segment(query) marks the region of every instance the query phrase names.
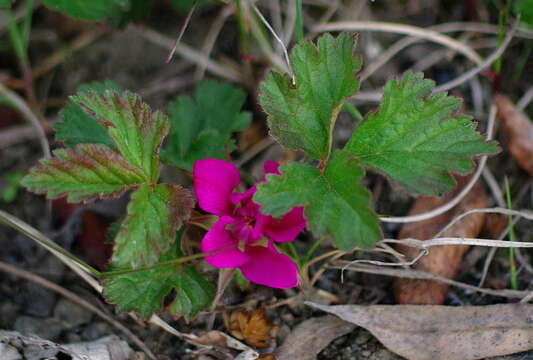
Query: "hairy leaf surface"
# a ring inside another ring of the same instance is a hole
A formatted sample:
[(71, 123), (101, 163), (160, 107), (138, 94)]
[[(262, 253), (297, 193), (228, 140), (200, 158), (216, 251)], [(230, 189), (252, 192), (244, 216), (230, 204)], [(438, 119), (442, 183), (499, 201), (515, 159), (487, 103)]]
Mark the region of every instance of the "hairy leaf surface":
[(370, 247), (381, 237), (381, 233), (377, 217), (369, 207), (370, 195), (368, 190), (358, 184), (364, 174), (362, 168), (344, 152), (336, 152), (326, 167), (323, 171), (305, 163), (291, 163), (280, 166), (281, 176), (275, 175), (267, 175), (267, 182), (259, 185), (253, 200), (260, 204), (262, 212), (277, 217), (283, 215), (295, 206), (305, 206), (304, 214), (308, 222), (308, 228), (318, 237), (327, 234), (332, 235), (334, 243), (341, 249), (348, 251), (357, 246), (366, 248)]
[[(62, 142), (68, 147), (73, 147), (78, 144), (84, 143), (99, 144), (103, 144), (113, 149), (115, 146), (104, 125), (93, 117), (87, 114), (79, 105), (70, 100), (67, 105), (61, 110), (60, 115), (61, 120), (54, 125), (55, 135), (55, 139)], [(102, 94), (107, 89), (112, 89), (118, 91), (122, 90), (117, 84), (111, 81), (93, 82), (79, 86), (75, 92), (82, 93), (92, 92)]]
[[(181, 264), (164, 266), (148, 270), (116, 276), (104, 281), (104, 295), (110, 302), (115, 303), (120, 311), (135, 311), (143, 318), (147, 318), (162, 308), (164, 299), (174, 290), (175, 297), (168, 307), (169, 313), (176, 317), (183, 316), (187, 319), (193, 318), (197, 313), (210, 305), (213, 299), (214, 291), (209, 279), (191, 266)], [(174, 251), (175, 245), (170, 252), (161, 256), (160, 262), (171, 260), (177, 256), (182, 256), (181, 252)]]
[(127, 210), (127, 215), (122, 223), (121, 228), (115, 239), (115, 244), (113, 254), (113, 263), (118, 266), (131, 268), (154, 265), (162, 253), (167, 252), (175, 241), (176, 232), (185, 220), (189, 218), (191, 210), (194, 206), (194, 201), (189, 191), (177, 185), (168, 185), (164, 184), (154, 185), (142, 184), (132, 195)]
[(191, 171), (194, 161), (205, 158), (214, 158), (223, 159), (226, 152), (233, 150), (232, 133), (246, 128), (250, 122), (250, 113), (241, 111), (246, 95), (243, 91), (229, 84), (210, 81), (204, 81), (196, 90), (194, 98), (182, 97), (175, 100), (170, 104), (169, 113), (172, 129), (168, 140), (162, 152), (163, 160), (177, 166)]
[(365, 165), (375, 168), (389, 176), (402, 187), (414, 194), (429, 195), (440, 195), (453, 189), (455, 182), (450, 172), (466, 174), (473, 169), (472, 155), (489, 154), (499, 151), (496, 142), (486, 142), (482, 136), (475, 131), (475, 124), (470, 117), (462, 115), (453, 117), (452, 113), (458, 109), (461, 100), (442, 93), (431, 95), (434, 85), (433, 81), (423, 79), (423, 74), (407, 72), (401, 79), (391, 79), (386, 84), (381, 104), (377, 112), (369, 114), (355, 131), (345, 149)]
[(327, 34), (318, 39), (317, 47), (307, 41), (295, 46), (291, 56), (291, 62), (295, 77), (295, 85), (289, 75), (284, 75), (274, 72), (270, 73), (261, 85), (260, 103), (268, 115), (267, 119), (272, 136), (281, 144), (287, 148), (302, 150), (315, 159), (327, 159), (331, 149), (333, 127), (344, 100), (359, 89), (359, 81), (354, 75), (360, 68), (360, 58), (352, 55), (356, 42), (355, 37), (343, 34), (335, 38)]
[(66, 195), (69, 202), (89, 202), (97, 199), (117, 197), (130, 188), (137, 186), (145, 181), (145, 177), (141, 170), (131, 165), (119, 154), (103, 145), (89, 144), (81, 144), (72, 149), (60, 149), (53, 152), (54, 157), (41, 160), (41, 165), (32, 168), (29, 174), (23, 178), (22, 183), (28, 190), (41, 194), (46, 193), (49, 199), (59, 198)]
[(168, 133), (170, 125), (167, 116), (158, 111), (152, 112), (149, 106), (141, 100), (139, 96), (129, 92), (119, 93), (111, 90), (107, 90), (102, 94), (90, 92), (73, 96), (72, 100), (78, 103), (87, 113), (100, 121), (107, 129), (117, 148), (126, 160), (142, 170), (150, 181), (156, 182), (159, 177), (159, 162), (158, 153), (163, 140)]

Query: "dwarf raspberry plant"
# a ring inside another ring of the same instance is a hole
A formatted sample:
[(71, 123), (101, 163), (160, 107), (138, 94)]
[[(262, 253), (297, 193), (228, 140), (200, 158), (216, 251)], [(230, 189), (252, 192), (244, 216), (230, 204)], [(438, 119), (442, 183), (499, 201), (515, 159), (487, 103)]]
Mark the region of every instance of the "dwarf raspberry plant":
[[(452, 190), (455, 184), (451, 172), (466, 174), (473, 169), (472, 156), (499, 151), (496, 142), (485, 142), (468, 115), (454, 115), (460, 104), (459, 99), (431, 92), (435, 84), (418, 73), (405, 73), (400, 79), (390, 79), (385, 86), (380, 106), (358, 125), (347, 144), (341, 149), (332, 149), (334, 125), (345, 101), (359, 89), (360, 58), (353, 56), (356, 38), (342, 33), (337, 37), (326, 35), (319, 38), (316, 45), (306, 41), (296, 45), (291, 56), (292, 76), (271, 71), (260, 85), (260, 104), (266, 113), (271, 134), (283, 147), (303, 151), (309, 161), (285, 163), (278, 168), (276, 163), (266, 163), (265, 178), (246, 192), (235, 191), (241, 180), (236, 166), (223, 160), (233, 147), (232, 134), (247, 127), (251, 115), (240, 111), (246, 94), (230, 85), (207, 81), (199, 86), (193, 98), (182, 97), (171, 103), (169, 116), (152, 111), (137, 95), (122, 91), (112, 84), (104, 86), (93, 84), (79, 92), (62, 112), (62, 122), (57, 125), (57, 137), (69, 148), (56, 150), (52, 159), (44, 160), (22, 180), (29, 190), (55, 198), (66, 196), (69, 202), (85, 202), (116, 197), (131, 191), (127, 213), (115, 238), (110, 272), (96, 274), (104, 279), (106, 297), (124, 311), (136, 310), (143, 318), (160, 309), (169, 293), (176, 293), (166, 307), (173, 316), (192, 317), (211, 302), (214, 290), (210, 280), (185, 260), (202, 257), (212, 266), (239, 268), (251, 282), (283, 289), (298, 285), (295, 262), (277, 249), (275, 244), (290, 243), (306, 226), (317, 239), (330, 238), (339, 249), (371, 248), (382, 236), (378, 217), (372, 209), (369, 191), (359, 184), (367, 168), (383, 173), (400, 187), (414, 194), (439, 195)], [(195, 202), (192, 192), (178, 185), (159, 183), (161, 160), (192, 172), (195, 197), (201, 209), (216, 216), (199, 246), (201, 253), (185, 257), (180, 247), (181, 226), (186, 222), (195, 223), (191, 216)], [(167, 140), (160, 160), (160, 147), (169, 133)]]

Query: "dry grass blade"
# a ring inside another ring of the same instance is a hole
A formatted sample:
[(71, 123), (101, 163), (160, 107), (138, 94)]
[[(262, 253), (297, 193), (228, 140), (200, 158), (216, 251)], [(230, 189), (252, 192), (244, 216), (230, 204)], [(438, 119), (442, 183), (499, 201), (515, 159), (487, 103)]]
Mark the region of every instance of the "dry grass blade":
[[(430, 239), (447, 223), (458, 213), (463, 213), (467, 210), (486, 207), (486, 196), (483, 186), (478, 182), (467, 196), (452, 210), (437, 217), (421, 222), (405, 224), (399, 234), (399, 238), (407, 238)], [(396, 301), (401, 304), (443, 304), (448, 290), (448, 285), (439, 282), (415, 279), (404, 279), (398, 278), (393, 281), (393, 291)], [(452, 246), (437, 246), (415, 264), (413, 268), (448, 278), (454, 278), (458, 272), (464, 255), (470, 246), (464, 245), (456, 245)], [(485, 213), (475, 213), (468, 217), (456, 222), (441, 234), (446, 236), (477, 237), (483, 227)], [(411, 210), (412, 214), (420, 213), (446, 202), (454, 193), (442, 198), (428, 197), (421, 197), (416, 200)], [(417, 249), (408, 246), (398, 245), (396, 249), (408, 258), (412, 258), (421, 253)], [(466, 179), (461, 178), (459, 182), (465, 183)]]
[(352, 21), (336, 22), (325, 24), (315, 26), (312, 30), (314, 32), (341, 31), (364, 31), (387, 32), (399, 34), (409, 35), (417, 38), (429, 40), (443, 45), (449, 48), (457, 51), (464, 55), (475, 63), (481, 63), (482, 59), (473, 49), (462, 43), (450, 37), (433, 30), (409, 25), (383, 22), (361, 21), (354, 22)]
[(136, 345), (145, 352), (148, 357), (153, 360), (158, 359), (151, 351), (139, 338), (123, 325), (105, 313), (94, 305), (81, 298), (74, 293), (39, 276), (0, 261), (0, 270), (36, 283), (46, 288), (58, 293), (77, 304), (95, 314), (116, 328), (123, 333)]
[(421, 279), (438, 281), (453, 286), (467, 290), (480, 293), (514, 299), (520, 299), (530, 294), (528, 291), (511, 290), (507, 289), (499, 290), (488, 289), (470, 285), (446, 278), (421, 271), (406, 269), (401, 269), (361, 264), (355, 264), (349, 261), (340, 260), (333, 263), (329, 268), (339, 269), (343, 271), (347, 270), (380, 275), (412, 279)]

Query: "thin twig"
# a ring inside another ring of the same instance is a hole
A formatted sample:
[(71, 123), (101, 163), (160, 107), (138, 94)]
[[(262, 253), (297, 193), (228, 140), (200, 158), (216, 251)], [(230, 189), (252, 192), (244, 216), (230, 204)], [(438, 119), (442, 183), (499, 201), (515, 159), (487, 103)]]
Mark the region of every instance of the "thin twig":
[(483, 177), (485, 181), (489, 187), (496, 202), (499, 207), (503, 207), (506, 205), (504, 200), (503, 199), (503, 193), (500, 188), (497, 182), (497, 181), (492, 173), (488, 168), (489, 167), (485, 167), (482, 173)]
[(34, 128), (38, 135), (41, 146), (42, 151), (45, 157), (47, 158), (51, 157), (50, 148), (49, 143), (44, 130), (37, 116), (33, 112), (23, 99), (17, 94), (6, 87), (0, 82), (0, 94), (7, 98), (8, 101), (15, 106), (30, 123)]
[(349, 270), (368, 273), (402, 278), (430, 280), (437, 281), (465, 289), (491, 295), (509, 298), (523, 298), (531, 293), (529, 291), (509, 290), (510, 289), (497, 290), (482, 288), (466, 284), (447, 278), (421, 271), (408, 269), (396, 269), (380, 267), (371, 265), (353, 264), (346, 267), (347, 261), (338, 261), (330, 267), (330, 268)]
[(157, 360), (156, 356), (151, 351), (141, 340), (126, 327), (98, 308), (69, 290), (30, 272), (20, 269), (6, 263), (0, 261), (0, 270), (36, 283), (48, 289), (58, 293), (82, 307), (92, 312), (122, 332), (136, 345), (145, 352), (148, 357), (153, 360)]
[(202, 58), (202, 62), (198, 65), (195, 72), (194, 77), (197, 81), (201, 80), (205, 76), (206, 64), (204, 60), (209, 58), (218, 37), (221, 32), (224, 25), (229, 17), (233, 11), (230, 7), (224, 7), (220, 12), (213, 22), (207, 34), (205, 39), (201, 50), (204, 55), (204, 58)]
[[(407, 223), (423, 221), (437, 216), (446, 212), (454, 207), (467, 195), (478, 180), (482, 172), (488, 156), (482, 156), (479, 162), (479, 164), (475, 172), (465, 187), (452, 199), (449, 202), (430, 211), (415, 215), (399, 217), (380, 217), (380, 220), (384, 222), (401, 223)], [(494, 124), (496, 115), (496, 107), (493, 103), (490, 109), (487, 130), (486, 141), (492, 140)]]
[(514, 36), (517, 28), (518, 22), (516, 22), (506, 36), (503, 42), (500, 47), (484, 60), (481, 64), (462, 74), (458, 77), (435, 88), (432, 92), (437, 92), (446, 91), (456, 87), (460, 85), (474, 77), (487, 68), (503, 54), (507, 48)]
[(481, 63), (481, 58), (474, 50), (462, 43), (450, 37), (433, 30), (404, 24), (391, 23), (385, 22), (361, 21), (348, 21), (344, 22), (336, 22), (318, 25), (312, 28), (312, 32), (343, 31), (363, 31), (386, 32), (409, 35), (418, 38), (429, 40), (443, 45), (459, 52), (475, 63)]
[[(240, 72), (230, 67), (215, 61), (207, 57), (203, 54), (181, 42), (176, 46), (176, 52), (189, 62), (196, 64), (205, 64), (206, 71), (225, 79), (242, 84), (243, 80)], [(174, 41), (170, 38), (150, 28), (137, 25), (130, 25), (133, 30), (140, 36), (162, 47), (171, 50), (174, 45)]]
[(533, 99), (533, 87), (532, 85), (520, 99), (516, 104), (516, 106), (519, 111), (523, 111), (529, 104)]
[(197, 1), (193, 0), (193, 4), (189, 10), (183, 25), (182, 26), (173, 46), (166, 60), (166, 62), (168, 65), (171, 61), (183, 36), (197, 5)]
[(453, 245), (467, 245), (504, 248), (533, 248), (533, 242), (506, 241), (500, 240), (474, 238), (452, 237), (442, 237), (426, 240), (420, 240), (411, 238), (399, 239), (384, 239), (379, 242), (399, 244), (406, 246), (422, 249), (427, 249), (434, 246)]

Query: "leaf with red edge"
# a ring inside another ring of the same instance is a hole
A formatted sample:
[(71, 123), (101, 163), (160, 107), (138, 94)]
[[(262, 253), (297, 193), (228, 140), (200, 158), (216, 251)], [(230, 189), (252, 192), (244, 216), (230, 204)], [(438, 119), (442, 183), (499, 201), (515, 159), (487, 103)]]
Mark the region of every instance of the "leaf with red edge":
[(159, 111), (152, 112), (149, 106), (142, 101), (140, 97), (130, 92), (119, 93), (113, 90), (107, 90), (102, 95), (93, 92), (83, 93), (70, 98), (77, 103), (90, 115), (98, 120), (104, 125), (120, 152), (128, 162), (142, 170), (150, 182), (156, 182), (159, 177), (159, 149), (170, 128), (168, 117)]
[(176, 233), (184, 221), (190, 217), (191, 210), (194, 206), (194, 199), (189, 191), (177, 185), (169, 185), (165, 184), (153, 185), (142, 184), (132, 195), (127, 211), (127, 215), (122, 224), (120, 232), (116, 235), (113, 256), (113, 262), (116, 266), (136, 268), (142, 266), (150, 266), (156, 263), (160, 255), (168, 250), (175, 241)]
[(119, 154), (104, 145), (92, 144), (81, 144), (72, 149), (61, 149), (54, 151), (54, 157), (41, 160), (41, 165), (31, 169), (30, 173), (23, 178), (21, 183), (30, 191), (41, 194), (46, 193), (48, 198), (53, 199), (67, 195), (67, 201), (72, 203), (93, 201), (97, 199), (118, 197), (127, 190), (137, 186), (146, 181), (146, 177), (141, 170), (130, 164)]

